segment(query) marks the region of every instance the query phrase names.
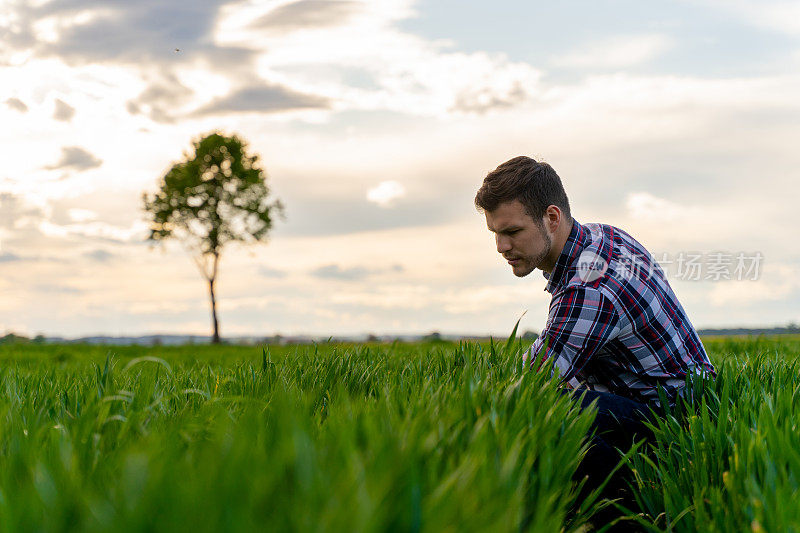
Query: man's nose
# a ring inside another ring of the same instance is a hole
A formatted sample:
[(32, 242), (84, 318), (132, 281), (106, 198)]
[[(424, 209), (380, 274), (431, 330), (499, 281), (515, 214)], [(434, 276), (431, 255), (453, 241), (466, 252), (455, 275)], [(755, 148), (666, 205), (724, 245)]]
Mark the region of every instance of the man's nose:
[(496, 235), (496, 244), (498, 253), (503, 254), (511, 249), (510, 239), (501, 235)]

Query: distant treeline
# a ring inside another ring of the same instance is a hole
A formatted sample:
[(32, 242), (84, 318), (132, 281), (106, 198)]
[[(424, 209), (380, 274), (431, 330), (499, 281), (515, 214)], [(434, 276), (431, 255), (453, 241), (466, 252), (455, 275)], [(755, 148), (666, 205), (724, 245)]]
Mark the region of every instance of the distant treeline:
[[(401, 336), (385, 335), (369, 335), (357, 337), (337, 337), (287, 336), (275, 335), (267, 337), (233, 337), (222, 340), (228, 344), (258, 345), (263, 344), (283, 345), (290, 344), (310, 344), (316, 342), (391, 342), (395, 341), (408, 342), (441, 342), (465, 340), (486, 341), (491, 337), (476, 335), (455, 335), (433, 332), (426, 335), (405, 335)], [(162, 345), (206, 344), (211, 341), (209, 336), (165, 335), (154, 335), (135, 337), (111, 337), (103, 336), (68, 339), (61, 337), (47, 337), (40, 335), (31, 338), (13, 333), (8, 333), (0, 337), (0, 345), (5, 344), (25, 343), (50, 344), (63, 343), (154, 346)], [(702, 336), (729, 336), (742, 335), (747, 336), (793, 334), (800, 334), (800, 325), (791, 322), (788, 326), (765, 328), (727, 328), (701, 329), (697, 332)], [(539, 335), (535, 331), (527, 330), (520, 336), (524, 340), (532, 342)]]
[(42, 343), (46, 342), (46, 338), (42, 335), (38, 335), (34, 338), (30, 338), (12, 333), (8, 333), (1, 337), (0, 338), (0, 344), (30, 343)]
[(800, 334), (800, 326), (793, 323), (783, 327), (763, 328), (731, 328), (709, 329), (702, 329), (698, 330), (698, 334), (702, 336), (716, 336), (739, 335), (766, 335), (789, 334)]

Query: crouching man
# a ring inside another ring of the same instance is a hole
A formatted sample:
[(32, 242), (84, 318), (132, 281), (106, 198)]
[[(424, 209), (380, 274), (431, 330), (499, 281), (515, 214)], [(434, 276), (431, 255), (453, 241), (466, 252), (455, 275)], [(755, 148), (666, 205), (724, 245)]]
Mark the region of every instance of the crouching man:
[[(495, 234), (497, 250), (510, 263), (514, 276), (523, 277), (540, 268), (547, 282), (545, 290), (551, 294), (548, 318), (543, 331), (523, 357), (523, 367), (538, 370), (543, 362), (553, 359), (553, 368), (564, 387), (581, 397), (583, 409), (596, 400), (598, 410), (590, 449), (579, 469), (578, 477), (587, 477), (587, 488), (595, 487), (606, 478), (621, 457), (615, 448), (627, 450), (635, 439), (649, 438), (644, 422), (654, 408), (660, 407), (658, 389), (663, 389), (669, 402), (674, 403), (690, 374), (715, 376), (714, 369), (695, 330), (662, 271), (648, 251), (625, 231), (607, 224), (581, 224), (571, 216), (568, 199), (558, 174), (547, 164), (522, 156), (506, 161), (486, 176), (475, 198), (476, 208), (485, 214), (488, 229)], [(625, 484), (617, 477), (603, 494), (611, 498), (620, 496)]]

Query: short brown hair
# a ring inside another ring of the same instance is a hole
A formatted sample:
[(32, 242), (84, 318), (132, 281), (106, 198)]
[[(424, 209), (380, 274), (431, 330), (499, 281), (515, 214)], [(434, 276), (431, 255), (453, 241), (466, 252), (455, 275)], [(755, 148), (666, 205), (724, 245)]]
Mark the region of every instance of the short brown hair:
[(559, 176), (549, 164), (524, 156), (518, 156), (503, 163), (485, 177), (482, 184), (475, 197), (476, 208), (481, 212), (494, 210), (503, 203), (519, 199), (526, 211), (536, 223), (540, 224), (548, 206), (553, 205), (559, 207), (566, 217), (571, 221), (571, 214), (568, 199)]

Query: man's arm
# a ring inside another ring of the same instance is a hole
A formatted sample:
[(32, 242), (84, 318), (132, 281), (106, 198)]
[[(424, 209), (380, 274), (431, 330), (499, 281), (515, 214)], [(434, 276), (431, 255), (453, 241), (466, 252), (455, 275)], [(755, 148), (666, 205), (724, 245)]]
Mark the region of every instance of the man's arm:
[[(558, 372), (562, 381), (566, 386), (574, 387), (574, 383), (570, 383), (585, 365), (602, 347), (619, 333), (619, 316), (611, 301), (596, 288), (588, 287), (570, 287), (556, 295), (551, 302), (548, 318), (545, 328), (523, 358), (524, 366), (533, 366), (537, 360), (541, 362), (536, 366), (537, 371), (545, 361), (554, 358), (554, 367)], [(543, 355), (539, 355), (543, 349)]]

